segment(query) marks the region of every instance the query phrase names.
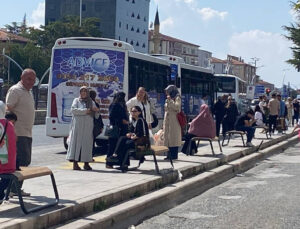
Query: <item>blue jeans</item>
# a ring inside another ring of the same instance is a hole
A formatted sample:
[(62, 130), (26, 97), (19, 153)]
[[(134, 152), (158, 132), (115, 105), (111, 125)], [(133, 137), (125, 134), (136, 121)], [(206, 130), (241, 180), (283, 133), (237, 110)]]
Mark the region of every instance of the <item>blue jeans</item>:
[(253, 127), (241, 126), (237, 126), (236, 129), (238, 131), (246, 131), (247, 133), (247, 142), (251, 142), (254, 136), (255, 130), (255, 128)]

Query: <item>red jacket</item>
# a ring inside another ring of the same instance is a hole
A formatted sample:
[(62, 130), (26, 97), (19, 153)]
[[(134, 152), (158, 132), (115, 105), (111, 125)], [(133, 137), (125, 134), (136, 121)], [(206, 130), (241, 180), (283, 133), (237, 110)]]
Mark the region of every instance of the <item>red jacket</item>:
[[(8, 121), (6, 132), (6, 134), (3, 140), (4, 142), (5, 140), (5, 145), (3, 145), (3, 147), (7, 147), (8, 155), (8, 163), (2, 165), (0, 160), (0, 174), (7, 173), (13, 173), (16, 169), (16, 137), (14, 129), (14, 125), (10, 122)], [(6, 121), (5, 119), (4, 119), (0, 119), (0, 122), (4, 129)], [(0, 136), (0, 140), (1, 138), (3, 136)]]

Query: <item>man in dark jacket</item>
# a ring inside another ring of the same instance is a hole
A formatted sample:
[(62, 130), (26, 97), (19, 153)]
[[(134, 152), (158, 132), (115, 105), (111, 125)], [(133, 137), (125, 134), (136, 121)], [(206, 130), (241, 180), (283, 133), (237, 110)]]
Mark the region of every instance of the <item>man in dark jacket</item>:
[(223, 121), (225, 113), (225, 106), (224, 97), (219, 96), (217, 102), (214, 104), (213, 109), (213, 114), (215, 115), (216, 125), (216, 136), (219, 137), (220, 132), (221, 124)]

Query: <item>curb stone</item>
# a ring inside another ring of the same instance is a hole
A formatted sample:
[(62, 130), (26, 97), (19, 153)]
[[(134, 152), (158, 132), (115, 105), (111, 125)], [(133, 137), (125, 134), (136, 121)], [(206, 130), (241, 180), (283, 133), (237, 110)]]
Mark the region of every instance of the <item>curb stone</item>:
[[(192, 193), (200, 193), (212, 187), (211, 181), (215, 182), (226, 174), (226, 179), (233, 177), (240, 170), (249, 166), (246, 164), (231, 164), (241, 159), (245, 159), (249, 154), (254, 155), (250, 163), (252, 166), (255, 160), (261, 160), (266, 156), (255, 156), (258, 146), (249, 148), (227, 155), (218, 155), (210, 162), (187, 166), (179, 170), (183, 176), (183, 181), (176, 183), (178, 179), (178, 171), (170, 171), (159, 176), (152, 177), (147, 180), (120, 188), (91, 197), (84, 198), (80, 200), (75, 204), (71, 204), (59, 205), (60, 209), (54, 208), (42, 211), (37, 214), (33, 214), (8, 223), (0, 226), (13, 229), (18, 228), (46, 228), (60, 224), (66, 223), (70, 220), (78, 218), (91, 214), (106, 215), (112, 224), (116, 225), (117, 222), (114, 218), (114, 214), (107, 214), (111, 209), (115, 209), (114, 205), (120, 206), (129, 202), (134, 201), (144, 197), (146, 198), (157, 190), (161, 191), (165, 188), (169, 188), (169, 186), (176, 187), (183, 182), (186, 183), (188, 179), (197, 179), (192, 176), (200, 177), (210, 175), (201, 182), (201, 189), (197, 189)], [(292, 133), (280, 137), (276, 139), (272, 139), (268, 142), (264, 142), (260, 147), (262, 153), (269, 147), (282, 141), (286, 147), (291, 142), (296, 142), (293, 140), (287, 140), (297, 133)], [(175, 201), (169, 195), (167, 199), (170, 203), (158, 208), (164, 209), (168, 206)], [(155, 211), (145, 209), (145, 213), (141, 212), (137, 214), (142, 216), (136, 218), (142, 220), (148, 211)], [(214, 171), (221, 171), (225, 168), (223, 176)], [(188, 193), (193, 192), (184, 189), (178, 192)], [(124, 210), (121, 214), (125, 214), (128, 210)], [(150, 204), (144, 203), (145, 208)], [(220, 183), (224, 181), (224, 178), (221, 178)], [(96, 228), (101, 228), (99, 223)], [(208, 179), (211, 175), (214, 179)], [(163, 202), (161, 199), (158, 203)], [(72, 226), (72, 229), (77, 228)], [(99, 211), (99, 213), (94, 213)]]

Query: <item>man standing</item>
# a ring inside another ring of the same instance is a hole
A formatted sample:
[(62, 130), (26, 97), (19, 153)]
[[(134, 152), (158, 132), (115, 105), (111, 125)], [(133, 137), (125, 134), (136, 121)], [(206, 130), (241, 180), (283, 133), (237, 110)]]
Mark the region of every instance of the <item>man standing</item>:
[[(34, 123), (35, 115), (34, 101), (33, 96), (31, 90), (34, 85), (36, 78), (36, 74), (34, 70), (30, 69), (25, 69), (22, 73), (20, 81), (9, 89), (7, 94), (6, 99), (7, 110), (12, 112), (17, 115), (18, 120), (15, 124), (15, 130), (17, 138), (16, 146), (17, 148), (17, 166), (27, 166), (31, 163), (32, 145), (32, 128)], [(22, 189), (22, 195), (27, 196), (31, 194), (25, 193)], [(19, 185), (22, 186), (22, 181)], [(11, 190), (15, 193), (15, 190)]]
[(221, 125), (223, 121), (225, 113), (225, 100), (224, 96), (222, 97), (219, 96), (218, 99), (218, 101), (214, 104), (213, 109), (213, 114), (215, 115), (216, 125), (216, 136), (219, 137)]
[(277, 118), (279, 113), (280, 107), (280, 103), (277, 98), (276, 100), (276, 95), (274, 92), (272, 95), (272, 99), (270, 100), (268, 105), (269, 111), (269, 130), (271, 134), (271, 130), (274, 134), (277, 124)]

